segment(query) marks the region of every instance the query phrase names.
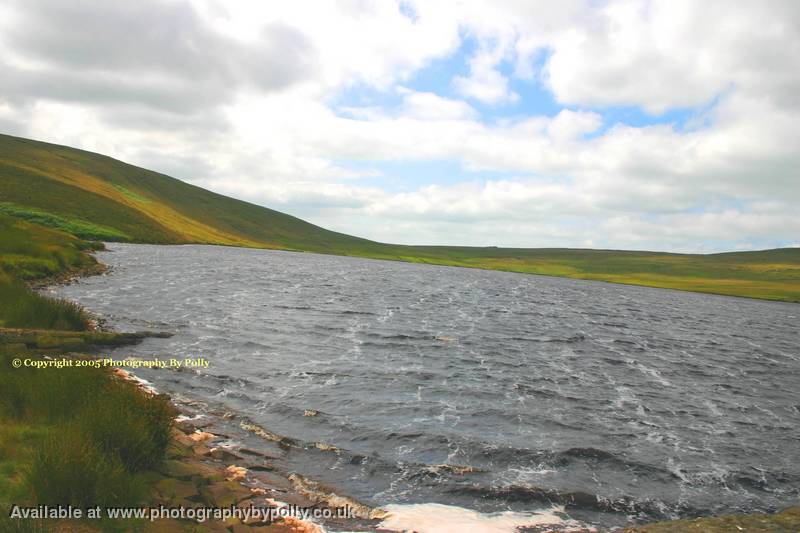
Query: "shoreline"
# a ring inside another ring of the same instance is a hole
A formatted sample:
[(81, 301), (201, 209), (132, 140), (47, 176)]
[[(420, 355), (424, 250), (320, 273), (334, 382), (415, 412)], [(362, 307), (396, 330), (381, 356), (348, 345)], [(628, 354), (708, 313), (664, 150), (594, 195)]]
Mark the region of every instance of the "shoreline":
[[(230, 506), (260, 510), (256, 514), (294, 509), (298, 515), (316, 509), (324, 513), (326, 508), (332, 517), (345, 516), (334, 524), (350, 531), (373, 531), (384, 513), (348, 498), (333, 493), (322, 499), (312, 492), (302, 489), (302, 478), (295, 474), (282, 471), (271, 462), (275, 457), (261, 451), (238, 445), (216, 428), (217, 422), (213, 415), (192, 413), (170, 398), (178, 413), (172, 432), (173, 441), (166, 461), (158, 470), (167, 479), (156, 484), (158, 494), (155, 504), (171, 506), (178, 505), (186, 508), (208, 506), (222, 508)], [(222, 522), (225, 527), (235, 526), (234, 532), (258, 531), (260, 527), (271, 525), (276, 533), (286, 530), (307, 533), (321, 533), (326, 522), (291, 515), (268, 523), (255, 518), (238, 523)], [(150, 385), (126, 370), (116, 369), (115, 373), (119, 378), (135, 382), (146, 394), (158, 394)], [(332, 500), (339, 505), (331, 505)]]
[[(185, 483), (194, 481), (200, 499), (207, 497), (199, 487), (219, 483), (226, 483), (226, 487), (217, 487), (222, 499), (232, 495), (235, 505), (261, 498), (265, 507), (276, 508), (283, 504), (311, 508), (327, 505), (328, 501), (303, 488), (309, 484), (322, 485), (297, 474), (282, 472), (269, 463), (270, 456), (257, 450), (237, 448), (224, 442), (230, 437), (223, 433), (215, 433), (214, 415), (190, 413), (170, 396), (166, 396), (179, 413), (173, 431), (173, 444), (179, 456), (167, 460), (187, 463), (198, 470), (192, 472), (170, 463), (179, 470), (170, 472), (174, 477), (165, 477), (175, 481), (185, 491), (191, 491)], [(773, 514), (723, 515), (711, 517), (691, 518), (630, 526), (620, 530), (626, 532), (667, 531), (683, 531), (669, 528), (691, 527), (697, 531), (716, 531), (705, 527), (721, 521), (730, 526), (732, 520), (779, 520), (785, 515), (792, 519), (796, 516), (800, 521), (800, 508), (793, 506)], [(329, 497), (350, 503), (359, 508), (359, 516), (351, 523), (336, 523), (350, 531), (368, 531), (378, 529), (381, 519), (388, 517), (386, 511), (371, 508), (354, 500), (339, 495), (331, 488)], [(107, 273), (111, 268), (98, 261), (96, 266), (42, 281), (36, 288), (43, 289), (52, 286), (77, 282), (82, 277)], [(169, 336), (150, 332), (122, 333), (100, 327), (104, 320), (92, 314), (94, 320), (89, 335), (104, 333), (114, 338), (127, 336), (132, 342), (138, 342), (148, 336)], [(277, 532), (288, 531), (317, 533), (322, 530), (314, 522), (290, 521), (269, 524), (270, 528), (286, 527), (291, 529), (268, 529)], [(115, 368), (112, 372), (120, 379), (135, 382), (146, 394), (159, 394), (145, 381), (126, 369)], [(238, 533), (269, 525), (262, 522), (251, 522), (230, 530)], [(604, 529), (564, 529), (553, 524), (546, 529), (535, 529), (535, 531), (604, 531)], [(249, 493), (233, 488), (234, 483)], [(223, 527), (230, 528), (234, 524), (226, 523)], [(198, 416), (209, 419), (198, 422)], [(280, 496), (289, 501), (281, 503)], [(160, 498), (166, 494), (160, 491)]]
[[(170, 496), (179, 494), (185, 507), (229, 503), (238, 507), (249, 503), (255, 508), (276, 510), (290, 506), (301, 511), (324, 507), (331, 511), (331, 515), (344, 514), (336, 510), (348, 507), (354, 510), (351, 517), (336, 524), (350, 531), (374, 531), (387, 512), (368, 506), (349, 497), (338, 494), (331, 488), (326, 493), (309, 490), (309, 485), (325, 486), (295, 473), (282, 472), (269, 462), (270, 456), (260, 451), (223, 444), (228, 435), (212, 433), (215, 422), (210, 415), (190, 413), (170, 395), (161, 393), (148, 382), (123, 368), (112, 367), (108, 370), (118, 379), (133, 384), (143, 394), (165, 396), (178, 415), (174, 421), (168, 457), (161, 471), (170, 482), (162, 483), (154, 504), (175, 503)], [(83, 343), (67, 342), (74, 348), (116, 347), (138, 343), (145, 338), (165, 338), (173, 334), (160, 332), (119, 332), (105, 326), (106, 320), (87, 310), (93, 320), (86, 332), (67, 332), (60, 336), (69, 341), (82, 337)], [(255, 519), (242, 523), (218, 522), (225, 528), (235, 526), (234, 533), (245, 533), (269, 526), (270, 532), (319, 533), (326, 531), (313, 521), (289, 516), (270, 523)], [(29, 283), (33, 290), (44, 291), (58, 285), (66, 285), (79, 282), (81, 278), (110, 273), (112, 267), (96, 259), (95, 265), (70, 270)], [(49, 339), (61, 332), (18, 328), (0, 328), (0, 336), (19, 335), (13, 344), (37, 343), (40, 334)], [(199, 525), (215, 532), (214, 522)], [(192, 496), (189, 483), (193, 481), (197, 490)], [(184, 525), (197, 525), (196, 521), (186, 520)], [(179, 486), (182, 490), (172, 493), (174, 486)], [(46, 343), (45, 350), (55, 347)], [(82, 354), (93, 359), (93, 354)], [(101, 251), (108, 251), (102, 248), (90, 252)], [(196, 422), (204, 416), (207, 420)]]

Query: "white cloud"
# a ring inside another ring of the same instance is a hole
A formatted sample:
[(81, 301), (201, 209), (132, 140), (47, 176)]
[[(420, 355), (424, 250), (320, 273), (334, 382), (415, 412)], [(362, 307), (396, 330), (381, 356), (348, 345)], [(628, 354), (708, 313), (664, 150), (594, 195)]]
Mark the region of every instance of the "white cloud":
[(475, 119), (478, 113), (466, 102), (442, 97), (432, 92), (418, 92), (401, 87), (399, 91), (403, 96), (404, 105), (402, 111), (403, 116), (417, 119), (448, 120)]
[(800, 47), (800, 9), (795, 1), (762, 2), (748, 1), (734, 3), (715, 0), (700, 2), (689, 0), (656, 0), (649, 2), (627, 1), (611, 2), (595, 13), (587, 23), (565, 29), (556, 36), (551, 44), (553, 52), (545, 68), (546, 81), (561, 102), (582, 105), (623, 105), (640, 106), (652, 113), (660, 113), (670, 108), (702, 105), (729, 89), (767, 93), (778, 101), (795, 106), (800, 102), (800, 80), (797, 75), (797, 51)]
[(508, 55), (507, 43), (494, 43), (490, 45), (484, 45), (474, 56), (469, 59), (469, 67), (470, 71), (468, 76), (458, 76), (454, 78), (453, 83), (457, 91), (463, 96), (475, 99), (488, 104), (496, 104), (516, 101), (520, 97), (509, 88), (509, 79), (499, 71), (500, 64)]
[[(161, 56), (146, 46), (138, 51), (119, 42), (104, 49), (101, 42), (128, 16), (103, 3), (61, 7), (43, 20), (40, 9), (49, 2), (14, 2), (0, 8), (0, 64), (10, 66), (0, 84), (0, 126), (10, 132), (98, 151), (248, 200), (291, 212), (334, 229), (392, 242), (553, 246), (594, 246), (697, 250), (795, 241), (800, 229), (800, 154), (792, 141), (800, 115), (800, 10), (797, 3), (655, 1), (565, 2), (417, 2), (411, 16), (392, 2), (316, 2), (312, 4), (149, 0), (147, 17), (138, 23), (157, 32)], [(406, 187), (401, 193), (374, 185), (383, 175), (377, 162), (459, 161), (467, 176), (460, 184), (449, 180)], [(705, 111), (683, 130), (670, 125), (603, 127), (601, 112), (608, 106), (635, 106), (656, 114), (677, 107), (704, 106)], [(476, 102), (507, 110), (527, 95), (510, 89), (513, 78), (524, 84), (546, 83), (557, 100), (571, 106), (552, 117), (521, 114), (505, 120), (480, 114)], [(411, 89), (413, 74), (438, 59), (452, 56), (465, 37), (477, 43), (466, 59), (467, 75), (443, 81), (440, 91)], [(365, 85), (397, 104), (335, 107), (338, 94)], [(72, 17), (77, 9), (90, 21), (98, 10), (109, 27), (94, 34), (65, 29), (57, 15)], [(21, 37), (6, 29), (22, 16), (48, 31)], [(171, 28), (180, 28), (185, 39), (170, 45)], [(80, 51), (87, 43), (97, 49), (90, 56)]]

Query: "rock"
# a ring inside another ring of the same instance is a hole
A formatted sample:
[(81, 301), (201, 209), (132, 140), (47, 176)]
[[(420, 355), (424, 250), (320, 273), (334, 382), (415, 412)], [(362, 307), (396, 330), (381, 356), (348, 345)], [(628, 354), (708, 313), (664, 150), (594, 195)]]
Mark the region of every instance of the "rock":
[(158, 469), (158, 471), (167, 476), (174, 478), (186, 480), (197, 474), (196, 470), (191, 467), (190, 465), (184, 462), (175, 460), (167, 460), (162, 463)]
[(182, 481), (177, 479), (165, 478), (157, 483), (155, 487), (162, 497), (170, 500), (179, 499), (189, 499), (199, 497), (198, 491), (194, 483), (187, 481)]
[(260, 481), (269, 487), (283, 491), (287, 491), (292, 489), (292, 485), (287, 478), (270, 472), (251, 472), (251, 476)]
[(255, 465), (251, 464), (252, 465), (247, 465), (247, 468), (256, 472), (271, 472), (276, 469), (274, 466), (268, 463), (263, 463)]
[(323, 529), (315, 524), (308, 522), (306, 522), (294, 517), (288, 516), (283, 519), (283, 524), (293, 527), (292, 531), (296, 533), (325, 533), (324, 529)]
[(230, 451), (220, 447), (216, 447), (211, 449), (208, 455), (213, 458), (225, 462), (240, 461), (244, 458)]
[(195, 444), (191, 449), (194, 454), (200, 456), (205, 456), (209, 454), (211, 450), (210, 449), (210, 448), (203, 444)]
[(246, 448), (239, 448), (238, 452), (245, 455), (249, 455), (259, 457), (270, 459), (276, 459), (276, 457), (266, 454), (262, 452)]
[(237, 481), (245, 479), (247, 475), (248, 470), (246, 468), (234, 465), (230, 465), (225, 469), (226, 475), (226, 479), (229, 481)]
[[(237, 503), (236, 507), (244, 509), (256, 506), (258, 506), (258, 499), (251, 497), (250, 498), (244, 499)], [(251, 490), (251, 496), (253, 495)]]
[(224, 470), (216, 465), (207, 463), (196, 459), (191, 459), (186, 461), (186, 463), (195, 473), (192, 479), (197, 483), (206, 484), (219, 481), (224, 481)]
[(187, 420), (181, 420), (175, 422), (175, 427), (183, 433), (188, 435), (195, 434), (198, 430), (197, 426)]
[(278, 500), (286, 504), (290, 505), (294, 505), (301, 508), (309, 508), (317, 506), (317, 503), (306, 497), (294, 492), (288, 492), (277, 497)]
[(178, 429), (173, 429), (172, 435), (174, 442), (184, 447), (190, 447), (197, 443), (195, 441)]
[(203, 431), (197, 430), (188, 437), (195, 442), (204, 442), (212, 440), (216, 438), (215, 434)]
[(235, 482), (215, 482), (200, 488), (200, 492), (205, 502), (210, 505), (217, 507), (226, 507), (234, 505), (243, 500), (251, 497), (250, 490)]

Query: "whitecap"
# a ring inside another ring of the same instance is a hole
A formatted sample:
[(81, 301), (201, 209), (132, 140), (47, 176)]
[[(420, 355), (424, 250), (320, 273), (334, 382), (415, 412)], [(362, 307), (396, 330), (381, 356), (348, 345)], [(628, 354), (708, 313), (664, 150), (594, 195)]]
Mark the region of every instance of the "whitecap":
[(516, 533), (520, 527), (548, 526), (557, 527), (560, 531), (579, 530), (581, 525), (558, 515), (563, 512), (563, 508), (558, 507), (538, 512), (523, 513), (509, 511), (487, 514), (460, 507), (433, 503), (423, 504), (394, 504), (381, 507), (387, 513), (378, 528), (393, 531), (414, 531), (418, 533), (459, 533), (467, 531), (474, 533)]

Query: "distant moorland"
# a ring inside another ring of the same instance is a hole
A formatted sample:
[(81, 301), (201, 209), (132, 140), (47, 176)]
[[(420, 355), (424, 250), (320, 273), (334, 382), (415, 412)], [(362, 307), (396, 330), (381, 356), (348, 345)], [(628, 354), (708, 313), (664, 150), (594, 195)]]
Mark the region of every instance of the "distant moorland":
[(291, 250), (528, 273), (785, 301), (800, 302), (800, 248), (701, 255), (615, 250), (503, 248), (391, 245), (330, 231), (283, 213), (208, 191), (173, 178), (87, 151), (0, 134), (0, 213), (44, 226), (56, 228), (84, 239), (127, 242), (170, 244), (197, 243)]

